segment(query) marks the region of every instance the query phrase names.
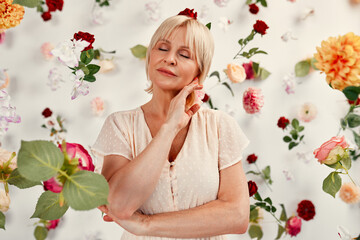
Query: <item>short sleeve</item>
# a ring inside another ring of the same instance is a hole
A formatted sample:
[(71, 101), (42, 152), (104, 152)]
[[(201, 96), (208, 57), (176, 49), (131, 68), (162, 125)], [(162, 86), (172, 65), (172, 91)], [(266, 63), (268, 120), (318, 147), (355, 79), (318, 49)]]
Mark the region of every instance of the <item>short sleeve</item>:
[(224, 112), (218, 111), (218, 134), (219, 142), (218, 146), (219, 146), (218, 152), (219, 164), (219, 171), (231, 166), (240, 161), (242, 157), (244, 149), (248, 146), (249, 142), (248, 138), (246, 136), (239, 126), (237, 122), (233, 117), (228, 114)]
[(113, 154), (117, 155), (121, 155), (125, 157), (130, 160), (133, 158), (131, 148), (129, 136), (128, 132), (129, 132), (126, 128), (126, 123), (121, 121), (122, 120), (121, 116), (117, 117), (118, 116), (114, 113), (107, 117), (97, 138), (95, 142), (91, 147), (91, 151), (97, 160), (96, 163), (97, 168), (96, 171), (101, 171), (102, 166), (104, 158), (104, 156)]

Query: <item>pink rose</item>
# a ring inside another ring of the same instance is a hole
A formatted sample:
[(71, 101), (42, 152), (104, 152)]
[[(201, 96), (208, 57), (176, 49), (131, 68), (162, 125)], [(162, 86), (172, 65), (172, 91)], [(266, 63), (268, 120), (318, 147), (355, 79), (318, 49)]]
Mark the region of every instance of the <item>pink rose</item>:
[(60, 220), (61, 219), (57, 219), (55, 220), (48, 220), (47, 225), (46, 223), (46, 227), (49, 231), (51, 229), (55, 229), (57, 226)]
[(61, 192), (63, 188), (63, 184), (56, 179), (56, 177), (53, 177), (49, 179), (48, 180), (43, 182), (44, 186), (44, 190), (47, 191), (47, 190), (51, 191), (55, 193), (59, 193)]
[(227, 65), (227, 74), (232, 83), (239, 83), (243, 82), (246, 78), (246, 75), (244, 67), (236, 64), (234, 64), (232, 63)]
[[(333, 137), (328, 141), (324, 143), (317, 149), (313, 152), (315, 156), (321, 164), (325, 163), (326, 164), (333, 164), (337, 162), (337, 156), (331, 156), (334, 155), (341, 154), (341, 150), (342, 149), (346, 148), (349, 146), (345, 140), (344, 136), (340, 137), (335, 136), (337, 137)], [(332, 152), (337, 154), (331, 154), (329, 153), (333, 150), (335, 150)], [(342, 148), (340, 149), (336, 147), (338, 147)]]
[(287, 220), (285, 228), (286, 232), (291, 236), (295, 236), (301, 231), (301, 227), (302, 221), (301, 223), (301, 218), (297, 217), (298, 216), (295, 216), (291, 217)]
[[(82, 170), (94, 171), (95, 168), (93, 164), (92, 159), (88, 152), (82, 145), (74, 143), (66, 143), (66, 151), (69, 156), (71, 159), (76, 158), (80, 159), (79, 160), (79, 164), (78, 168)], [(61, 144), (59, 144), (58, 148), (62, 149)]]
[(243, 63), (242, 66), (244, 67), (246, 74), (246, 79), (254, 79), (255, 77), (255, 73), (253, 69), (253, 62), (251, 61), (248, 63)]

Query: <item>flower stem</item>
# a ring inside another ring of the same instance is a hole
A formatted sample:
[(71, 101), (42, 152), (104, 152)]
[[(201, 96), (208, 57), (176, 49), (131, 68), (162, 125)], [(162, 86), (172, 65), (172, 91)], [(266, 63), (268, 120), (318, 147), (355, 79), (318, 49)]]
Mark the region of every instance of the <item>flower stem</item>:
[(261, 172), (258, 166), (257, 166), (256, 162), (254, 163), (256, 167), (259, 172), (260, 173), (261, 173), (261, 177), (262, 177), (266, 185), (269, 189), (272, 193), (272, 190), (268, 183), (267, 184), (267, 180), (266, 180), (264, 175), (262, 171)]
[(353, 179), (351, 177), (347, 169), (348, 168), (346, 168), (341, 164), (342, 167), (345, 171), (348, 176), (355, 186), (357, 186), (357, 185)]
[(7, 180), (4, 184), (5, 191), (8, 195), (9, 191), (8, 184)]

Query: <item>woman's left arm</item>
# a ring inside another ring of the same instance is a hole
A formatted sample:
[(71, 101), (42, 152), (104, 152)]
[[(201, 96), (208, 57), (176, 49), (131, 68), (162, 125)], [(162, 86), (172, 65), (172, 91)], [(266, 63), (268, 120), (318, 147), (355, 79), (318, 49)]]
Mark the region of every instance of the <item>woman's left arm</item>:
[(226, 234), (241, 234), (246, 232), (249, 220), (249, 195), (247, 182), (241, 161), (220, 171), (220, 183), (218, 195), (218, 199), (197, 207), (185, 210), (149, 215), (143, 215), (139, 213), (134, 214), (130, 219), (115, 221), (126, 230), (136, 235), (140, 235), (175, 238), (197, 238), (221, 235)]

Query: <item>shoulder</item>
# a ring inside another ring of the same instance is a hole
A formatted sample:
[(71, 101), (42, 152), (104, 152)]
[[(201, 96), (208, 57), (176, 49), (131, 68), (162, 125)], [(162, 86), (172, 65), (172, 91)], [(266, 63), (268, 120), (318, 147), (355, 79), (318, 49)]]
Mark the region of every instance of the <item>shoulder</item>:
[(199, 117), (201, 117), (209, 119), (214, 119), (219, 124), (220, 122), (220, 124), (225, 121), (227, 122), (232, 121), (236, 121), (232, 116), (225, 112), (220, 110), (211, 109), (207, 108), (200, 108), (197, 113)]
[(140, 107), (128, 110), (124, 110), (118, 111), (113, 112), (107, 116), (107, 119), (116, 121), (130, 119), (139, 114), (139, 111), (141, 111)]

